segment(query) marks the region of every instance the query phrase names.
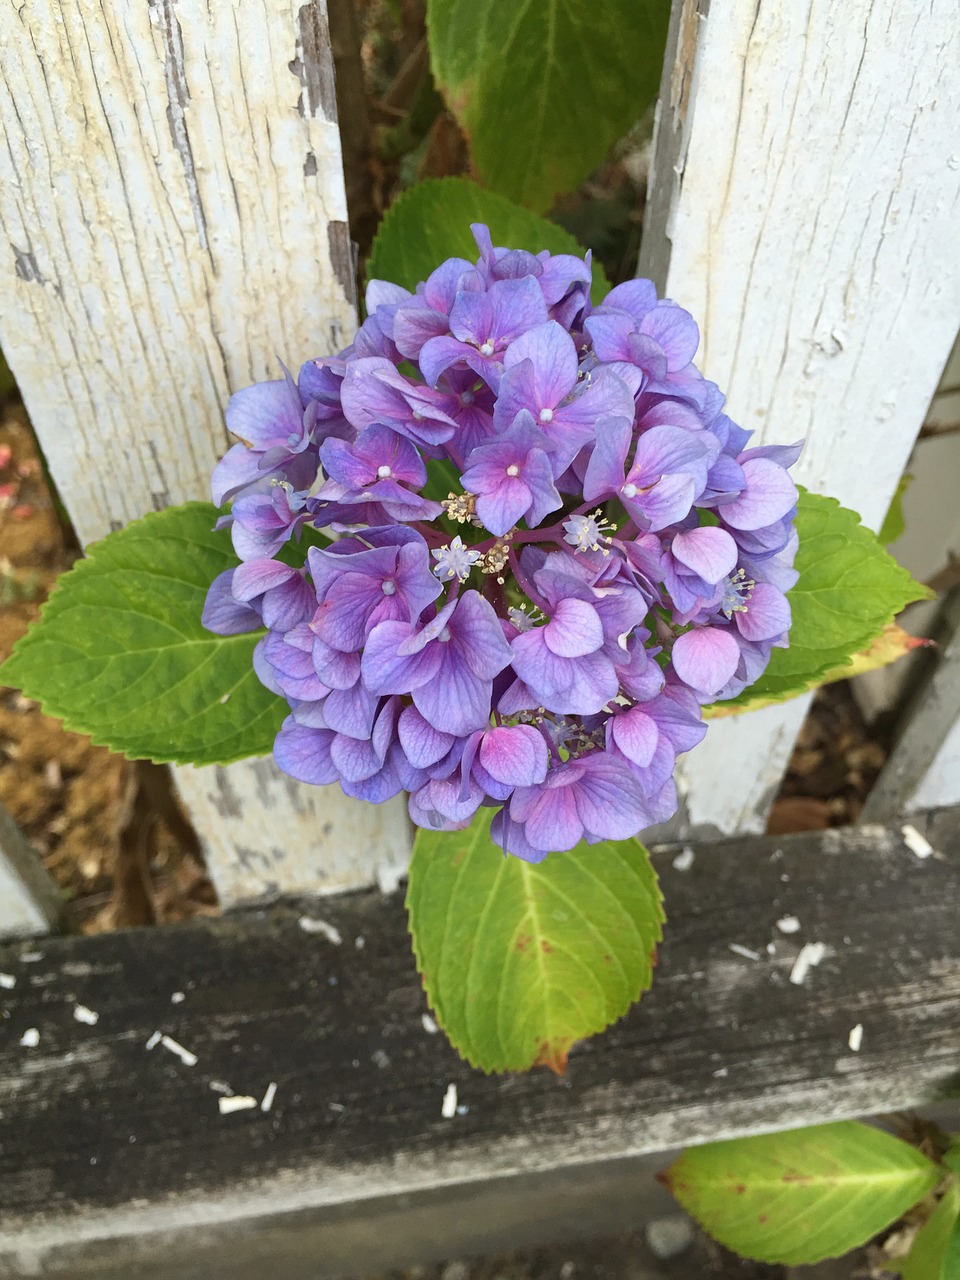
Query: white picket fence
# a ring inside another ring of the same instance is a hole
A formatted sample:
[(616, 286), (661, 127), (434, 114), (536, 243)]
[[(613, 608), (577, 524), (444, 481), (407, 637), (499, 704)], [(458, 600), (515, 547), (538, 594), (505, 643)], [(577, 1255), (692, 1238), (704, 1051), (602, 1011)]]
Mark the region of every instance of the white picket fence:
[[(252, 0), (240, 7), (179, 0), (59, 6), (42, 0), (0, 4), (0, 117), (5, 139), (0, 225), (9, 248), (7, 281), (0, 295), (0, 339), (79, 537), (87, 543), (149, 510), (207, 494), (207, 476), (228, 443), (222, 413), (230, 391), (275, 373), (277, 354), (291, 363), (344, 346), (355, 323), (355, 301), (330, 48), (323, 0)], [(850, 0), (846, 3), (675, 0), (658, 114), (653, 172), (640, 269), (701, 319), (703, 371), (728, 391), (731, 414), (765, 442), (807, 440), (797, 479), (846, 503), (877, 528), (888, 507), (960, 325), (960, 29), (953, 0)], [(411, 831), (401, 800), (376, 808), (287, 779), (266, 759), (220, 768), (176, 768), (176, 785), (200, 837), (221, 902), (227, 906), (282, 894), (325, 894), (398, 878), (408, 855)], [(717, 835), (760, 830), (809, 702), (802, 700), (718, 723), (683, 764), (681, 830)], [(960, 801), (960, 674), (951, 649), (920, 726), (920, 756), (907, 736), (882, 785), (884, 813)], [(36, 876), (0, 828), (0, 935), (35, 932), (51, 917)]]

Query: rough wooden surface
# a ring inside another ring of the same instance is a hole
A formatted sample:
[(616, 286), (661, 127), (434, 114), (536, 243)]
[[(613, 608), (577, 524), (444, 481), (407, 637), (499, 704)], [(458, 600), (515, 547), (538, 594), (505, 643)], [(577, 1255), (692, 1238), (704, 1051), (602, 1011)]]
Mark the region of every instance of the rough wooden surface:
[[(916, 819), (936, 851), (922, 860), (908, 849), (897, 826), (852, 828), (774, 840), (757, 838), (698, 846), (688, 871), (673, 868), (674, 849), (656, 856), (670, 916), (653, 991), (616, 1027), (573, 1052), (567, 1076), (486, 1077), (462, 1064), (440, 1036), (423, 1027), (425, 1004), (410, 955), (399, 898), (364, 892), (304, 909), (339, 931), (340, 943), (302, 926), (300, 910), (288, 906), (184, 926), (14, 947), (0, 952), (0, 969), (17, 980), (2, 996), (0, 1028), (0, 1274), (195, 1278), (246, 1274), (240, 1265), (271, 1241), (305, 1232), (319, 1250), (327, 1230), (377, 1231), (378, 1215), (445, 1188), (461, 1196), (485, 1182), (569, 1169), (585, 1184), (610, 1172), (606, 1164), (712, 1138), (916, 1105), (942, 1097), (958, 1076), (956, 1031), (960, 1021), (960, 946), (955, 917), (960, 881), (960, 815), (954, 810)], [(439, 1211), (419, 1228), (456, 1254), (465, 1226)], [(823, 942), (827, 954), (799, 986), (789, 980), (800, 947)], [(272, 1106), (219, 1114), (219, 1090), (260, 1099), (276, 1084)], [(444, 1120), (440, 1106), (451, 1082), (463, 1110)], [(146, 1047), (161, 1032), (197, 1059), (190, 1065), (163, 1042)], [(775, 922), (788, 913), (800, 918), (800, 932), (784, 935)], [(849, 1032), (864, 1027), (860, 1053), (848, 1049)], [(756, 961), (731, 951), (732, 943), (757, 953)]]
[[(764, 442), (807, 441), (794, 475), (808, 487), (837, 497), (878, 528), (931, 400), (960, 323), (960, 151), (955, 126), (960, 107), (960, 33), (953, 0), (936, 0), (920, 9), (910, 0), (853, 0), (846, 4), (675, 1), (670, 45), (665, 65), (640, 275), (651, 275), (702, 323), (701, 367), (728, 393), (729, 413)], [(805, 706), (803, 700), (777, 714), (719, 721), (686, 763), (687, 805), (693, 828), (723, 832), (760, 830)], [(716, 785), (729, 759), (738, 761), (735, 785)]]
[(944, 610), (943, 623), (948, 629), (941, 642), (934, 667), (912, 705), (907, 708), (904, 728), (865, 806), (865, 819), (877, 821), (888, 820), (899, 814), (909, 814), (926, 807), (960, 803), (960, 589), (955, 589)]
[[(88, 543), (153, 508), (207, 495), (210, 470), (229, 444), (222, 413), (230, 392), (258, 379), (278, 376), (278, 356), (292, 365), (345, 346), (355, 326), (355, 296), (331, 58), (324, 0), (249, 0), (242, 5), (166, 0), (100, 6), (51, 4), (44, 0), (0, 0), (0, 132), (3, 138), (0, 234), (8, 249), (0, 297), (0, 341), (21, 388), (52, 474), (81, 539)], [(402, 862), (409, 844), (403, 803), (376, 808), (347, 800), (338, 789), (293, 791), (276, 770), (243, 763), (218, 776), (209, 771), (179, 770), (178, 783), (203, 843), (219, 893), (226, 903), (284, 892), (314, 892), (322, 882), (351, 887), (376, 878), (366, 852), (375, 847)], [(220, 802), (223, 781), (244, 813), (242, 840)], [(246, 864), (222, 855), (225, 837), (250, 851)]]
[(0, 803), (0, 940), (44, 934), (56, 925), (62, 905), (56, 886), (46, 873), (38, 857), (29, 846), (8, 811)]

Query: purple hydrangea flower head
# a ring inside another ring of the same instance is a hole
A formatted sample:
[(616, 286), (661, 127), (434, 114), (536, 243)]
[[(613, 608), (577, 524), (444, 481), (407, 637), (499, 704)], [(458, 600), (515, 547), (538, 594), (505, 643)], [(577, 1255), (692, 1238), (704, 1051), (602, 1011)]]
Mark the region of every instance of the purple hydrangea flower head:
[(477, 225), (478, 259), (450, 258), (412, 292), (384, 281), (369, 282), (366, 319), (348, 348), (305, 361), (298, 375), (248, 387), (231, 398), (226, 423), (239, 440), (213, 472), (213, 491), (242, 562), (212, 583), (202, 620), (224, 636), (262, 630), (253, 654), (257, 676), (290, 710), (274, 744), (277, 764), (304, 783), (339, 784), (346, 794), (378, 804), (405, 791), (415, 823), (444, 831), (467, 826), (482, 807), (493, 808), (492, 836), (507, 853), (534, 862), (577, 845), (627, 838), (674, 813), (676, 760), (704, 737), (701, 704), (736, 695), (762, 675), (773, 649), (789, 640), (797, 491), (788, 473), (799, 447), (749, 444), (749, 435), (724, 412), (724, 396), (694, 365), (699, 336), (693, 317), (643, 280), (626, 281), (593, 306), (589, 259), (495, 246), (486, 227)]

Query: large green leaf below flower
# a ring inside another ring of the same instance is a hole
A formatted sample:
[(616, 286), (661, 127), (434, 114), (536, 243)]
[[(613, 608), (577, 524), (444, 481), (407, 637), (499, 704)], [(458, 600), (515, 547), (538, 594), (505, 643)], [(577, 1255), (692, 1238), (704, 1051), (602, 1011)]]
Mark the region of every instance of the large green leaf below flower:
[(487, 1072), (520, 1071), (542, 1064), (562, 1073), (572, 1044), (598, 1032), (623, 1015), (650, 985), (663, 919), (659, 887), (647, 851), (635, 840), (578, 846), (534, 866), (502, 853), (489, 838), (491, 810), (481, 810), (467, 830), (443, 833), (420, 830), (414, 847), (407, 900), (414, 947), (430, 1006), (456, 1049), (473, 1065)]
[(60, 579), (40, 618), (0, 668), (0, 681), (18, 688), (71, 729), (130, 757), (195, 764), (226, 763), (248, 756), (268, 754), (285, 712), (284, 703), (260, 684), (251, 666), (252, 650), (261, 633), (222, 637), (206, 631), (200, 621), (206, 591), (217, 574), (238, 564), (228, 530), (214, 530), (218, 512), (211, 504), (193, 502), (148, 515), (90, 547), (88, 555)]
[(427, 14), (431, 63), (437, 85), (467, 136), (476, 173), (486, 186), (538, 211), (548, 208), (559, 195), (574, 189), (604, 158), (610, 147), (642, 116), (659, 87), (670, 6), (667, 0), (591, 0), (587, 3), (542, 0), (429, 0)]
[[(546, 250), (552, 253), (583, 256), (584, 250), (565, 229), (464, 178), (427, 179), (401, 195), (388, 209), (375, 239), (367, 267), (367, 278), (388, 280), (412, 290), (447, 258), (460, 257), (473, 261), (479, 257), (469, 224), (479, 222), (488, 224), (494, 244), (536, 253)], [(597, 304), (611, 288), (600, 264), (594, 261), (592, 295)]]

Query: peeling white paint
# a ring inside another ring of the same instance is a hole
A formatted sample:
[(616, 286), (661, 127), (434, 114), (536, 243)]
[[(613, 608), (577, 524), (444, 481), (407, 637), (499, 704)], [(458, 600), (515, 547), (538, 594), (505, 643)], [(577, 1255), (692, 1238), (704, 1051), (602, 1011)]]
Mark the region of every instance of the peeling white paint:
[(441, 1116), (445, 1119), (451, 1119), (456, 1115), (458, 1102), (458, 1096), (457, 1087), (453, 1082), (447, 1085), (441, 1107)]

